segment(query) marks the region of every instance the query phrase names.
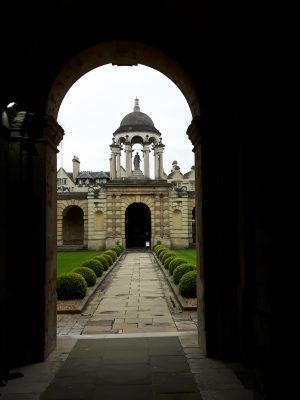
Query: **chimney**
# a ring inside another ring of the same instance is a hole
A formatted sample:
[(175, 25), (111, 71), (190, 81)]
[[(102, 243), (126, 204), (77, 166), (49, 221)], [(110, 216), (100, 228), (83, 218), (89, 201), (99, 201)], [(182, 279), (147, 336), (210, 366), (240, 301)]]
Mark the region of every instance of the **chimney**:
[(78, 157), (74, 156), (73, 157), (72, 161), (73, 163), (73, 178), (74, 182), (75, 180), (79, 174), (80, 170), (80, 162)]

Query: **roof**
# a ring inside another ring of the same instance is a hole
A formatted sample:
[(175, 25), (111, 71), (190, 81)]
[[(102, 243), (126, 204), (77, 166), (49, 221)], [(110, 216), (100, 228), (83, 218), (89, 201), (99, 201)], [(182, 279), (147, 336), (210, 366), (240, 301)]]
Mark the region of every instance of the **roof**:
[(140, 111), (139, 100), (135, 98), (135, 104), (134, 111), (126, 115), (121, 121), (120, 126), (114, 133), (114, 134), (118, 133), (136, 131), (142, 131), (158, 133), (160, 132), (156, 129), (152, 120), (148, 115)]
[(109, 172), (99, 171), (94, 172), (92, 171), (80, 171), (76, 179), (91, 179), (102, 178), (109, 179), (110, 177), (110, 176)]

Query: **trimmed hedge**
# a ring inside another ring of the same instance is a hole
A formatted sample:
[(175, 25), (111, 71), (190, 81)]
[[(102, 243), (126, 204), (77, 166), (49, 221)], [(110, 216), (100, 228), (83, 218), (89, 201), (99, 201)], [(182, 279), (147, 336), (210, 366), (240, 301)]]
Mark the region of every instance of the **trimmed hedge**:
[(154, 252), (156, 248), (156, 247), (161, 245), (161, 241), (157, 241), (157, 242), (153, 247)]
[(108, 267), (112, 265), (114, 261), (112, 257), (108, 254), (104, 252), (101, 254), (101, 257), (103, 257), (107, 260), (108, 266)]
[(95, 272), (91, 269), (86, 267), (79, 267), (72, 270), (73, 273), (77, 273), (83, 276), (87, 284), (87, 286), (94, 286), (96, 283), (96, 276)]
[(103, 252), (105, 253), (102, 254), (106, 254), (108, 255), (112, 258), (113, 262), (113, 263), (117, 260), (118, 256), (118, 254), (114, 251), (115, 250), (109, 249)]
[(182, 297), (189, 298), (196, 298), (197, 293), (196, 286), (196, 278), (197, 274), (196, 271), (192, 271), (185, 273), (181, 278), (178, 287), (180, 293)]
[(159, 247), (158, 245), (155, 251), (156, 254), (159, 258), (159, 255), (162, 251), (167, 250), (168, 250), (167, 247), (160, 245)]
[(170, 257), (174, 256), (175, 258), (175, 254), (171, 251), (170, 250), (168, 251), (163, 253), (163, 256), (161, 257), (161, 261), (163, 265), (165, 264), (166, 260)]
[(158, 257), (162, 263), (162, 261), (163, 257), (171, 251), (168, 249), (164, 249), (166, 250), (161, 251), (158, 256)]
[(102, 276), (104, 269), (104, 268), (100, 261), (96, 260), (97, 259), (92, 259), (83, 263), (81, 266), (82, 267), (91, 268), (89, 269), (93, 270), (96, 276), (97, 277), (98, 277)]
[(70, 273), (65, 273), (60, 275), (57, 279), (57, 285), (56, 289), (57, 293), (57, 300), (65, 300), (80, 299), (85, 297), (87, 289), (87, 284), (84, 278), (80, 274), (72, 272), (68, 272)]
[(102, 265), (104, 269), (105, 272), (109, 267), (109, 262), (106, 258), (101, 255), (98, 256), (94, 256), (96, 257), (92, 258), (100, 262)]
[(173, 272), (173, 280), (175, 284), (178, 284), (182, 276), (186, 273), (192, 271), (196, 269), (196, 266), (188, 263), (189, 264), (182, 264), (176, 267), (174, 271)]
[(119, 257), (122, 252), (123, 252), (122, 247), (123, 246), (117, 245), (113, 247), (112, 250), (116, 252), (118, 257)]
[(164, 264), (165, 269), (168, 269), (170, 264), (176, 257), (175, 255), (170, 255), (172, 256), (167, 257)]
[(168, 268), (170, 275), (173, 275), (173, 272), (176, 267), (182, 264), (186, 264), (188, 263), (187, 260), (184, 259), (179, 257), (175, 257), (170, 263)]

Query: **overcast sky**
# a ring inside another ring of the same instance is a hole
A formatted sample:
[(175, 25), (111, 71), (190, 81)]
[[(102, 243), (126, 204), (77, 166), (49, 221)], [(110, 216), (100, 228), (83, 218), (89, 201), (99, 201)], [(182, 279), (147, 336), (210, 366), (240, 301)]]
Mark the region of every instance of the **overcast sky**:
[[(188, 172), (194, 163), (193, 147), (186, 134), (187, 129), (192, 119), (191, 113), (185, 98), (175, 84), (167, 77), (154, 69), (144, 66), (121, 67), (106, 65), (91, 71), (78, 80), (71, 88), (63, 100), (58, 115), (58, 121), (66, 132), (59, 148), (57, 168), (61, 166), (68, 172), (72, 172), (72, 159), (74, 155), (80, 158), (80, 171), (109, 171), (110, 147), (114, 131), (118, 128), (123, 117), (133, 111), (135, 97), (139, 98), (140, 111), (145, 113), (153, 120), (155, 127), (162, 133), (162, 141), (165, 145), (164, 154), (164, 169), (167, 174), (171, 172), (172, 161), (177, 160), (183, 174)], [(151, 150), (150, 159), (151, 177), (153, 177), (153, 153)], [(142, 150), (140, 145), (134, 145), (134, 151)], [(121, 162), (125, 167), (123, 151)]]

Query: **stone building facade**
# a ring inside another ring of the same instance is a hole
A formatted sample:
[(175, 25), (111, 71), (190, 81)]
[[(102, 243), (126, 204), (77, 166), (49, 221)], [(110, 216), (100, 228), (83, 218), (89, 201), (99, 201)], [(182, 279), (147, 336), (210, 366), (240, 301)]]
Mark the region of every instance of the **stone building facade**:
[[(162, 136), (148, 115), (140, 111), (139, 102), (136, 98), (134, 110), (123, 118), (118, 129), (113, 134), (113, 138), (111, 146), (110, 171), (93, 172), (89, 171), (80, 171), (80, 162), (78, 157), (73, 157), (73, 171), (69, 173), (62, 168), (58, 169), (57, 176), (58, 203), (57, 208), (57, 242), (58, 248), (74, 247), (101, 250), (112, 246), (118, 241), (126, 247), (150, 247), (159, 241), (165, 245), (175, 249), (192, 247), (195, 242), (195, 171), (193, 166), (187, 174), (182, 174), (176, 160), (172, 164), (171, 172), (167, 175), (164, 171), (163, 159), (165, 146), (162, 142)], [(150, 163), (149, 158), (152, 150), (154, 155), (154, 179), (151, 178)], [(136, 143), (142, 147), (141, 156), (138, 151), (134, 154), (133, 147)], [(121, 165), (122, 150), (125, 154), (125, 166)]]

